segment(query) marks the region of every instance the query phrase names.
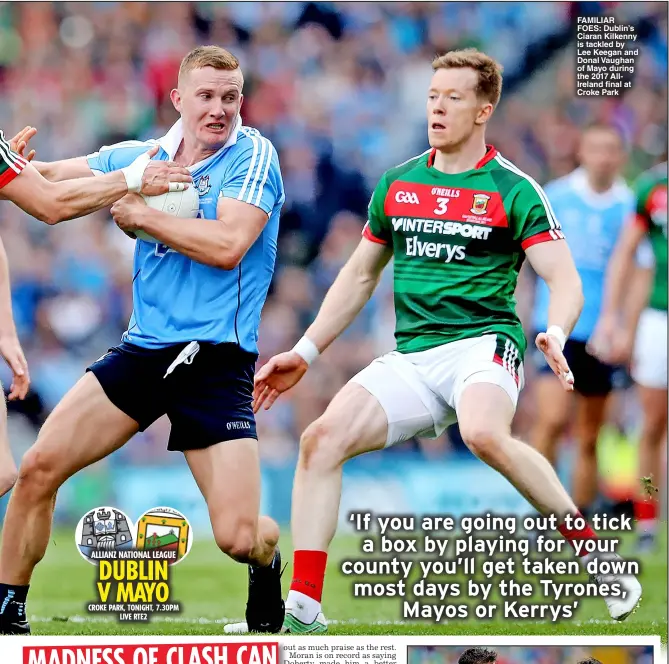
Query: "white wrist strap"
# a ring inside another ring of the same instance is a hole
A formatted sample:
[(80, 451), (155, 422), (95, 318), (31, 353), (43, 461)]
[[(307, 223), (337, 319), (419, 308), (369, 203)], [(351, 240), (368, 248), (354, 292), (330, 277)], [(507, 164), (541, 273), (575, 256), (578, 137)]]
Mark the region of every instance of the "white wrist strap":
[(124, 174), (128, 188), (128, 192), (132, 192), (139, 193), (141, 189), (143, 173), (150, 161), (150, 157), (145, 153), (144, 153), (138, 157), (128, 166), (120, 170)]
[(546, 334), (550, 335), (556, 338), (559, 342), (562, 350), (563, 350), (566, 343), (567, 338), (565, 332), (558, 325), (552, 325), (547, 328)]
[(314, 343), (305, 336), (303, 336), (294, 347), (292, 350), (302, 357), (309, 366), (319, 355), (320, 352)]

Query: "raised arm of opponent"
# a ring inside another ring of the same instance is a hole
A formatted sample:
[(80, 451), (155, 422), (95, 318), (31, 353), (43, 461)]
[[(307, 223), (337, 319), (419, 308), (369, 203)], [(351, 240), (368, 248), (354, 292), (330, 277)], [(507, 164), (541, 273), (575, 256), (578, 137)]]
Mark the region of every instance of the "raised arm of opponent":
[[(185, 187), (192, 179), (187, 169), (169, 163), (150, 160), (159, 150), (155, 147), (140, 156), (126, 168), (93, 178), (91, 169), (86, 165), (87, 172), (85, 177), (82, 163), (77, 168), (77, 178), (52, 182), (41, 175), (34, 165), (12, 150), (0, 131), (0, 164), (3, 168), (0, 174), (0, 198), (8, 199), (34, 217), (51, 225), (73, 218), (86, 215), (111, 205), (129, 192), (139, 192), (151, 196), (166, 193), (170, 188)], [(81, 157), (67, 162), (80, 164)]]
[(326, 295), (316, 318), (293, 350), (273, 356), (256, 374), (254, 392), (254, 412), (258, 411), (264, 403), (266, 410), (270, 408), (279, 395), (294, 386), (303, 376), (312, 360), (326, 349), (352, 322), (371, 297), (379, 281), (382, 272), (392, 255), (392, 249), (385, 245), (363, 238), (360, 243), (340, 272)]

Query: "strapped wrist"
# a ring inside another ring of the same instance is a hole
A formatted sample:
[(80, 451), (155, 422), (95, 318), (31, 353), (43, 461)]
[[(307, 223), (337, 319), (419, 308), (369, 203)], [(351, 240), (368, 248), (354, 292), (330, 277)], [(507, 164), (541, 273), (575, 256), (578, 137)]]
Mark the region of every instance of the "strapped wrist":
[(302, 357), (309, 366), (320, 354), (319, 350), (313, 342), (305, 336), (303, 336), (294, 347), (292, 350)]
[(138, 193), (141, 191), (143, 174), (150, 161), (148, 154), (144, 153), (138, 157), (127, 167), (120, 169), (126, 180), (128, 192)]
[(546, 331), (546, 334), (550, 335), (556, 338), (560, 344), (561, 350), (563, 350), (566, 343), (567, 337), (565, 333), (562, 328), (556, 325), (550, 325)]

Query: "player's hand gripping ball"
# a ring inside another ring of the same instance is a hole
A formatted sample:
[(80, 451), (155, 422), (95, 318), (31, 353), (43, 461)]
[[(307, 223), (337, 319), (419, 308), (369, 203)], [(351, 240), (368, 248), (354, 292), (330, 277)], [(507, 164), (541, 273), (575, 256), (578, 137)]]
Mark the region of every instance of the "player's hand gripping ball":
[(199, 196), (196, 189), (191, 187), (182, 191), (172, 191), (154, 196), (149, 196), (142, 194), (128, 194), (114, 204), (111, 210), (113, 218), (119, 227), (130, 237), (134, 239), (140, 239), (155, 243), (159, 241), (138, 227), (136, 222), (138, 218), (134, 213), (135, 206), (148, 207), (179, 218), (188, 219), (197, 217), (199, 210)]
[[(185, 219), (198, 217), (199, 208), (199, 195), (195, 187), (190, 186), (185, 191), (172, 191), (156, 196), (142, 196), (148, 207), (176, 217)], [(137, 238), (156, 243), (159, 241), (141, 230), (138, 229), (133, 232)]]

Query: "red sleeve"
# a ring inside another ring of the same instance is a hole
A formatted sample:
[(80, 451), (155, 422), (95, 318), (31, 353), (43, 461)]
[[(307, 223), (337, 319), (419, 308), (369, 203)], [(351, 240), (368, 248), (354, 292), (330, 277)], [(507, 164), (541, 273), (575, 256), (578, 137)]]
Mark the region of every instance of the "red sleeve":
[(0, 188), (4, 187), (12, 181), (16, 177), (21, 173), (26, 164), (18, 161), (14, 162), (14, 166), (18, 169), (18, 171), (11, 167), (8, 167), (0, 176)]
[(540, 232), (525, 239), (521, 244), (523, 250), (527, 250), (527, 248), (536, 244), (548, 241), (563, 240), (565, 239), (564, 233), (561, 230), (555, 229)]
[(380, 244), (387, 245), (388, 243), (387, 241), (376, 236), (372, 232), (369, 226), (369, 223), (366, 223), (363, 230), (362, 235), (370, 241)]

